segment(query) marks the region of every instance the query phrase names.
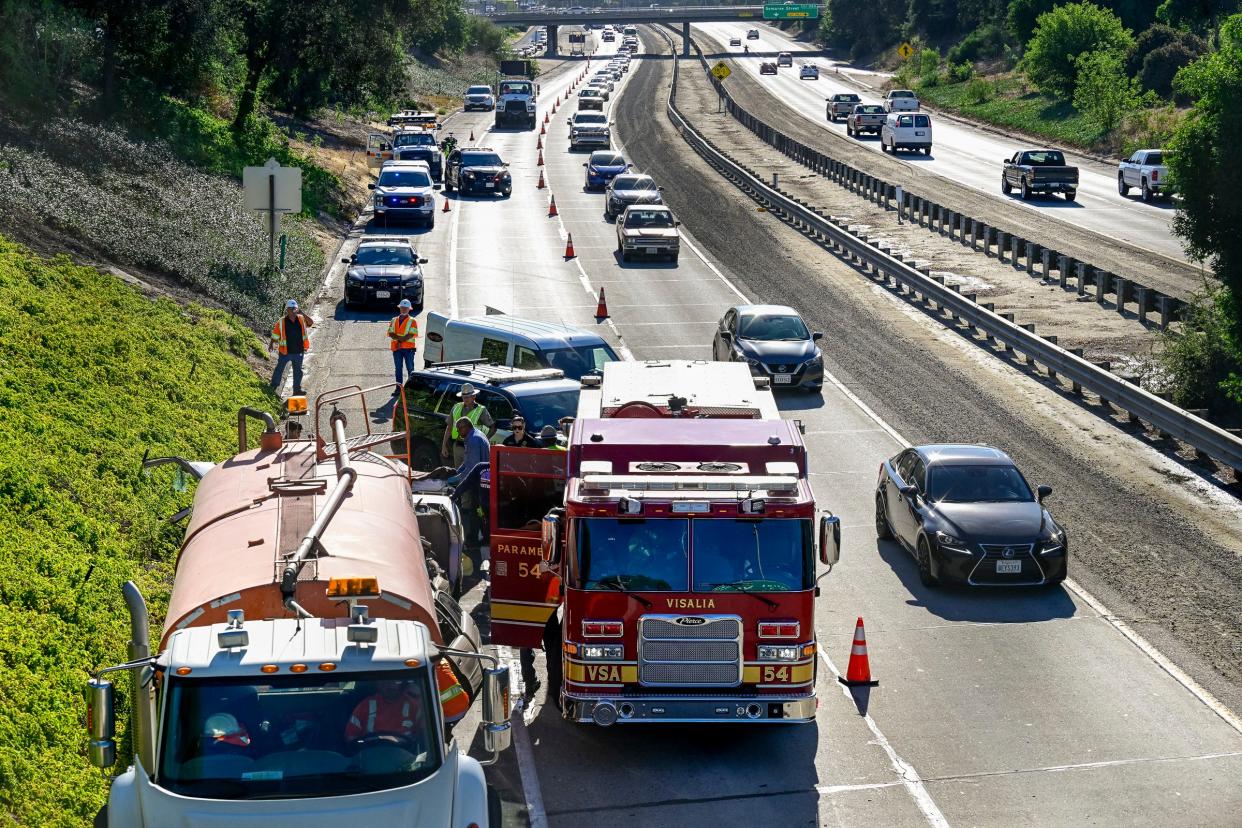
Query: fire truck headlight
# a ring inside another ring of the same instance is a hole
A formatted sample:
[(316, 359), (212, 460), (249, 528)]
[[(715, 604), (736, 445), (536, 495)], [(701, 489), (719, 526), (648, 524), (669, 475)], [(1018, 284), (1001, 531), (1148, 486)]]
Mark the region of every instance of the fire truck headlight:
[(580, 651), (581, 656), (586, 660), (611, 661), (620, 661), (624, 656), (624, 649), (622, 645), (592, 645), (591, 644), (581, 646)]
[(758, 657), (760, 661), (796, 661), (799, 656), (799, 648), (795, 646), (762, 645), (758, 647)]

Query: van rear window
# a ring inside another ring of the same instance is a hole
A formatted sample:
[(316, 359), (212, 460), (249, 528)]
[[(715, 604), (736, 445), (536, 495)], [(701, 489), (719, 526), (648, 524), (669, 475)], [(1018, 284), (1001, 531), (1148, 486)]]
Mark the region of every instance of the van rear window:
[(914, 124), (916, 127), (923, 128), (930, 127), (930, 119), (925, 115), (915, 115)]

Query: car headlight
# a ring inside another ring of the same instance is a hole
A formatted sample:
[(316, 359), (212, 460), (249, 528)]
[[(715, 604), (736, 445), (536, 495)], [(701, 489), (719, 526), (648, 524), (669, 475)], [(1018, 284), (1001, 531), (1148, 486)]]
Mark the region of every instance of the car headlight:
[(472, 179), (475, 177), (475, 173), (472, 171), (465, 171), (464, 173), (464, 177), (467, 178)]
[(743, 361), (747, 363), (750, 367), (762, 369), (764, 367), (762, 362), (760, 360), (748, 357), (743, 356)]
[(970, 551), (965, 542), (956, 536), (950, 533), (938, 530), (935, 534), (936, 541), (939, 546), (952, 548), (956, 551), (963, 552), (969, 554)]
[(790, 662), (798, 660), (799, 657), (800, 647), (791, 645), (760, 645), (758, 648), (758, 659), (761, 661), (783, 661)]
[(584, 660), (607, 661), (618, 661), (624, 658), (624, 649), (623, 645), (610, 645), (588, 644), (580, 646), (579, 653)]
[(346, 277), (347, 283), (356, 285), (363, 283), (364, 280), (362, 276), (353, 273), (349, 273)]
[(1040, 554), (1049, 554), (1059, 552), (1064, 549), (1066, 537), (1063, 530), (1058, 529), (1040, 542)]
[(807, 360), (806, 365), (809, 367), (818, 367), (822, 365), (823, 360), (822, 353), (816, 353), (811, 359)]

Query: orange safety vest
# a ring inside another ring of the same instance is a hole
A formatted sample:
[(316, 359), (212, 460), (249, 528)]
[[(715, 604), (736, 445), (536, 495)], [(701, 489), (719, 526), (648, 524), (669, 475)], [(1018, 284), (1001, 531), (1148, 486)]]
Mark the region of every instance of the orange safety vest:
[(469, 696), (459, 682), (451, 667), (446, 660), (441, 660), (437, 665), (436, 672), (440, 701), (446, 722), (451, 723), (462, 719), (469, 708), (470, 702)]
[[(272, 338), (277, 342), (279, 355), (285, 355), (288, 353), (285, 331), (285, 325), (286, 317), (282, 315), (272, 330)], [(309, 351), (309, 347), (308, 326), (303, 315), (299, 314), (302, 322), (302, 344), (304, 353)]]
[[(388, 333), (390, 340), (390, 348), (394, 351), (401, 349), (415, 349), (418, 333), (418, 325), (414, 315), (408, 314), (404, 325), (401, 324), (401, 316), (394, 317), (390, 322)], [(400, 341), (396, 337), (406, 335), (412, 326), (414, 336), (410, 340)]]
[(418, 699), (407, 694), (403, 694), (398, 699), (390, 701), (377, 694), (363, 700), (355, 707), (346, 727), (345, 735), (347, 739), (357, 739), (363, 736), (375, 734), (410, 735), (417, 732), (421, 713)]

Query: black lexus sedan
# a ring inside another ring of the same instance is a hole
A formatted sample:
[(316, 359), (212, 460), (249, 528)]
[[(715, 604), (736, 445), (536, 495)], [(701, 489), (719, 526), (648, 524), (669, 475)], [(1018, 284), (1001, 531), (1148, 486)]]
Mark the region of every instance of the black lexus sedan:
[(452, 151), (445, 163), (444, 188), (446, 192), (457, 190), (464, 194), (472, 193), (479, 194), (510, 196), (512, 191), (512, 181), (508, 166), (496, 151), (489, 148), (466, 148)]
[(812, 392), (821, 391), (824, 377), (822, 353), (816, 342), (822, 338), (822, 333), (810, 331), (798, 312), (788, 306), (770, 305), (743, 305), (730, 308), (719, 322), (713, 341), (713, 359), (720, 361), (740, 361), (749, 365), (752, 375), (769, 377), (773, 388), (799, 388)]
[(1042, 503), (1052, 492), (1051, 486), (1041, 485), (1034, 492), (1011, 458), (1000, 450), (985, 446), (959, 445), (930, 445), (908, 448), (880, 465), (875, 501), (877, 534), (880, 539), (895, 539), (914, 555), (922, 583), (928, 587), (949, 582), (974, 586), (1030, 586), (1059, 584), (1067, 575), (1068, 544), (1066, 533), (1053, 519)]

